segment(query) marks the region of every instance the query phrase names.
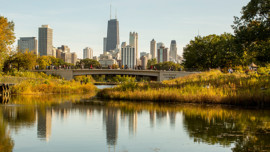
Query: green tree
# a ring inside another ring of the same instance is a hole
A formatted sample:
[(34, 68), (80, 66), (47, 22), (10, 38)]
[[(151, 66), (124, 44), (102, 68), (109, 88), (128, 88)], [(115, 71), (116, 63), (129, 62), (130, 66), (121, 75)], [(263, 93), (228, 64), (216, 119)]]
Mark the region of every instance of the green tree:
[(8, 21), (8, 19), (2, 16), (0, 16), (0, 71), (2, 71), (3, 65), (8, 53), (11, 48), (10, 45), (14, 43), (15, 39), (14, 30), (14, 23), (12, 21)]
[(157, 59), (155, 58), (148, 60), (147, 64), (147, 68), (149, 68), (154, 65), (157, 64)]
[(172, 62), (173, 61), (169, 61), (167, 62), (160, 63), (153, 65), (159, 70), (168, 70), (179, 71), (177, 70), (183, 69), (183, 65), (182, 67), (180, 64)]
[(80, 68), (83, 66), (85, 67), (83, 68), (90, 68), (92, 64), (93, 69), (94, 68), (101, 66), (99, 65), (101, 64), (97, 61), (92, 59), (85, 59), (81, 60), (78, 62), (76, 64), (77, 67)]
[(235, 44), (235, 39), (233, 35), (226, 33), (219, 35), (210, 35), (203, 37), (197, 36), (199, 37), (195, 37), (195, 40), (191, 40), (189, 44), (185, 47), (183, 55), (184, 59), (184, 64), (185, 68), (200, 69), (200, 70), (212, 68), (215, 68), (222, 67), (220, 68), (232, 66), (238, 64), (236, 51), (237, 53), (237, 48)]
[(35, 54), (31, 52), (27, 52), (27, 51), (24, 53), (19, 52), (9, 56), (5, 62), (4, 64), (5, 66), (5, 71), (7, 71), (10, 67), (17, 68), (18, 72), (20, 70), (32, 70), (36, 64), (36, 60), (37, 58)]
[(251, 0), (247, 5), (242, 8), (242, 17), (235, 17), (234, 23), (233, 27), (236, 39), (236, 43), (239, 47), (238, 52), (239, 56), (242, 56), (246, 62), (246, 65), (252, 62), (257, 62), (257, 64), (265, 65), (270, 62), (270, 55), (269, 51), (270, 41), (270, 0)]
[(51, 57), (49, 56), (42, 56), (37, 59), (38, 66), (39, 64), (39, 69), (46, 69), (46, 67), (51, 65), (52, 64)]

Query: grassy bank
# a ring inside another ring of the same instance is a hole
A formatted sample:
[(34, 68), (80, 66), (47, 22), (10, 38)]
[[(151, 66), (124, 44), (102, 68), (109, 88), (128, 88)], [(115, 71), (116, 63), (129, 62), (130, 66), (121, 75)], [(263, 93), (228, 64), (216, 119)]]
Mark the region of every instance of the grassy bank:
[(80, 84), (82, 83), (79, 81), (74, 81), (76, 80), (69, 81), (58, 78), (60, 77), (48, 76), (44, 73), (24, 72), (18, 72), (14, 74), (8, 74), (1, 77), (0, 80), (7, 83), (15, 83), (16, 85), (12, 87), (12, 91), (11, 89), (12, 94), (29, 94), (33, 95), (42, 94), (51, 94), (49, 93), (58, 94), (62, 94), (83, 93), (92, 93), (96, 91), (96, 87), (90, 82)]
[(161, 83), (141, 83), (129, 82), (122, 84), (115, 88), (109, 89), (105, 89), (98, 93), (98, 96), (103, 98), (110, 99), (114, 99), (140, 101), (172, 102), (191, 103), (203, 103), (226, 104), (234, 105), (251, 106), (256, 106), (263, 107), (270, 106), (270, 75), (259, 75), (255, 73), (246, 74), (242, 73), (225, 74), (217, 70), (213, 70), (215, 71), (206, 72), (176, 79), (172, 80), (165, 81)]

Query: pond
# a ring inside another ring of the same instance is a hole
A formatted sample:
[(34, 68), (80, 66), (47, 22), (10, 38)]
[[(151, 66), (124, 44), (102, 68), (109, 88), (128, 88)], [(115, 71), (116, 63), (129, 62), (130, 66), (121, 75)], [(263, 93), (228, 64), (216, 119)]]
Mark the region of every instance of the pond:
[(86, 96), (72, 95), (68, 96), (48, 96), (44, 97), (40, 96), (12, 97), (8, 104), (4, 104), (0, 105), (0, 151), (29, 152), (41, 152), (45, 151), (54, 152), (72, 152), (76, 151), (80, 152), (91, 151), (101, 152), (106, 151), (129, 152), (177, 152), (181, 151), (196, 152), (221, 152), (232, 151), (236, 152), (253, 151), (270, 151), (270, 110), (251, 110), (217, 106), (184, 104), (180, 105), (131, 102), (123, 101), (104, 101), (97, 99), (90, 99)]

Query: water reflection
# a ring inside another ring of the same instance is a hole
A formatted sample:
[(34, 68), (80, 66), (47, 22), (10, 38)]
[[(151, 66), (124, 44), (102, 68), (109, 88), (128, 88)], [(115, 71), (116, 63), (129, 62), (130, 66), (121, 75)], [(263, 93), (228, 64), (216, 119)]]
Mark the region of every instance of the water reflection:
[(52, 110), (50, 109), (45, 109), (39, 108), (37, 111), (37, 116), (38, 120), (37, 125), (37, 134), (38, 138), (43, 139), (47, 141), (49, 141), (49, 139), (51, 135), (51, 128)]
[[(120, 134), (126, 131), (120, 129), (122, 124), (122, 128), (127, 129), (128, 134), (132, 136), (139, 134), (138, 126), (144, 130), (148, 128), (142, 121), (146, 119), (152, 131), (155, 127), (168, 126), (173, 130), (179, 129), (179, 123), (183, 124), (183, 128), (189, 138), (193, 141), (195, 146), (198, 142), (210, 145), (220, 145), (235, 152), (250, 151), (270, 151), (270, 110), (249, 110), (225, 108), (218, 106), (182, 105), (181, 106), (169, 105), (148, 104), (125, 102), (109, 102), (105, 101), (89, 100), (81, 102), (77, 100), (69, 100), (69, 102), (59, 102), (59, 100), (54, 100), (46, 99), (47, 103), (36, 104), (32, 99), (26, 99), (18, 98), (21, 100), (28, 101), (26, 105), (20, 105), (14, 104), (10, 105), (0, 106), (0, 151), (13, 151), (14, 143), (9, 134), (9, 131), (19, 132), (24, 128), (34, 128), (36, 123), (37, 138), (45, 141), (49, 141), (54, 132), (51, 131), (54, 126), (52, 122), (53, 117), (58, 117), (62, 120), (67, 120), (77, 112), (81, 116), (87, 116), (87, 118), (99, 118), (96, 116), (101, 115), (105, 136), (107, 147), (115, 147), (119, 146)], [(22, 103), (15, 98), (11, 103)], [(170, 130), (166, 130), (169, 135)]]

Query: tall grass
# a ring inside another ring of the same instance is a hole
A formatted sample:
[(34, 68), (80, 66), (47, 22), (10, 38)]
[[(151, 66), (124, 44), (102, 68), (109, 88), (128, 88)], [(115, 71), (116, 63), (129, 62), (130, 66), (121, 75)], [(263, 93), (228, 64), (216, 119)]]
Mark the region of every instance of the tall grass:
[(142, 101), (172, 102), (203, 103), (207, 103), (228, 104), (232, 105), (253, 106), (257, 106), (261, 107), (270, 106), (270, 76), (266, 75), (259, 75), (255, 73), (249, 75), (240, 73), (228, 74), (224, 74), (217, 70), (213, 70), (215, 71), (206, 72), (176, 79), (153, 84), (149, 83), (141, 83), (137, 84), (131, 83), (125, 83), (115, 88), (111, 89), (105, 89), (98, 93), (98, 96), (109, 99), (131, 100)]
[(51, 76), (47, 76), (47, 75), (43, 73), (27, 72), (17, 72), (12, 74), (6, 75), (5, 76), (1, 78), (1, 81), (12, 83), (13, 82), (17, 84), (12, 87), (11, 92), (13, 94), (46, 94), (50, 93), (61, 94), (82, 93), (91, 93), (96, 92), (97, 88), (91, 83), (85, 83), (81, 84), (80, 82), (74, 80), (70, 81), (64, 80), (57, 77)]

